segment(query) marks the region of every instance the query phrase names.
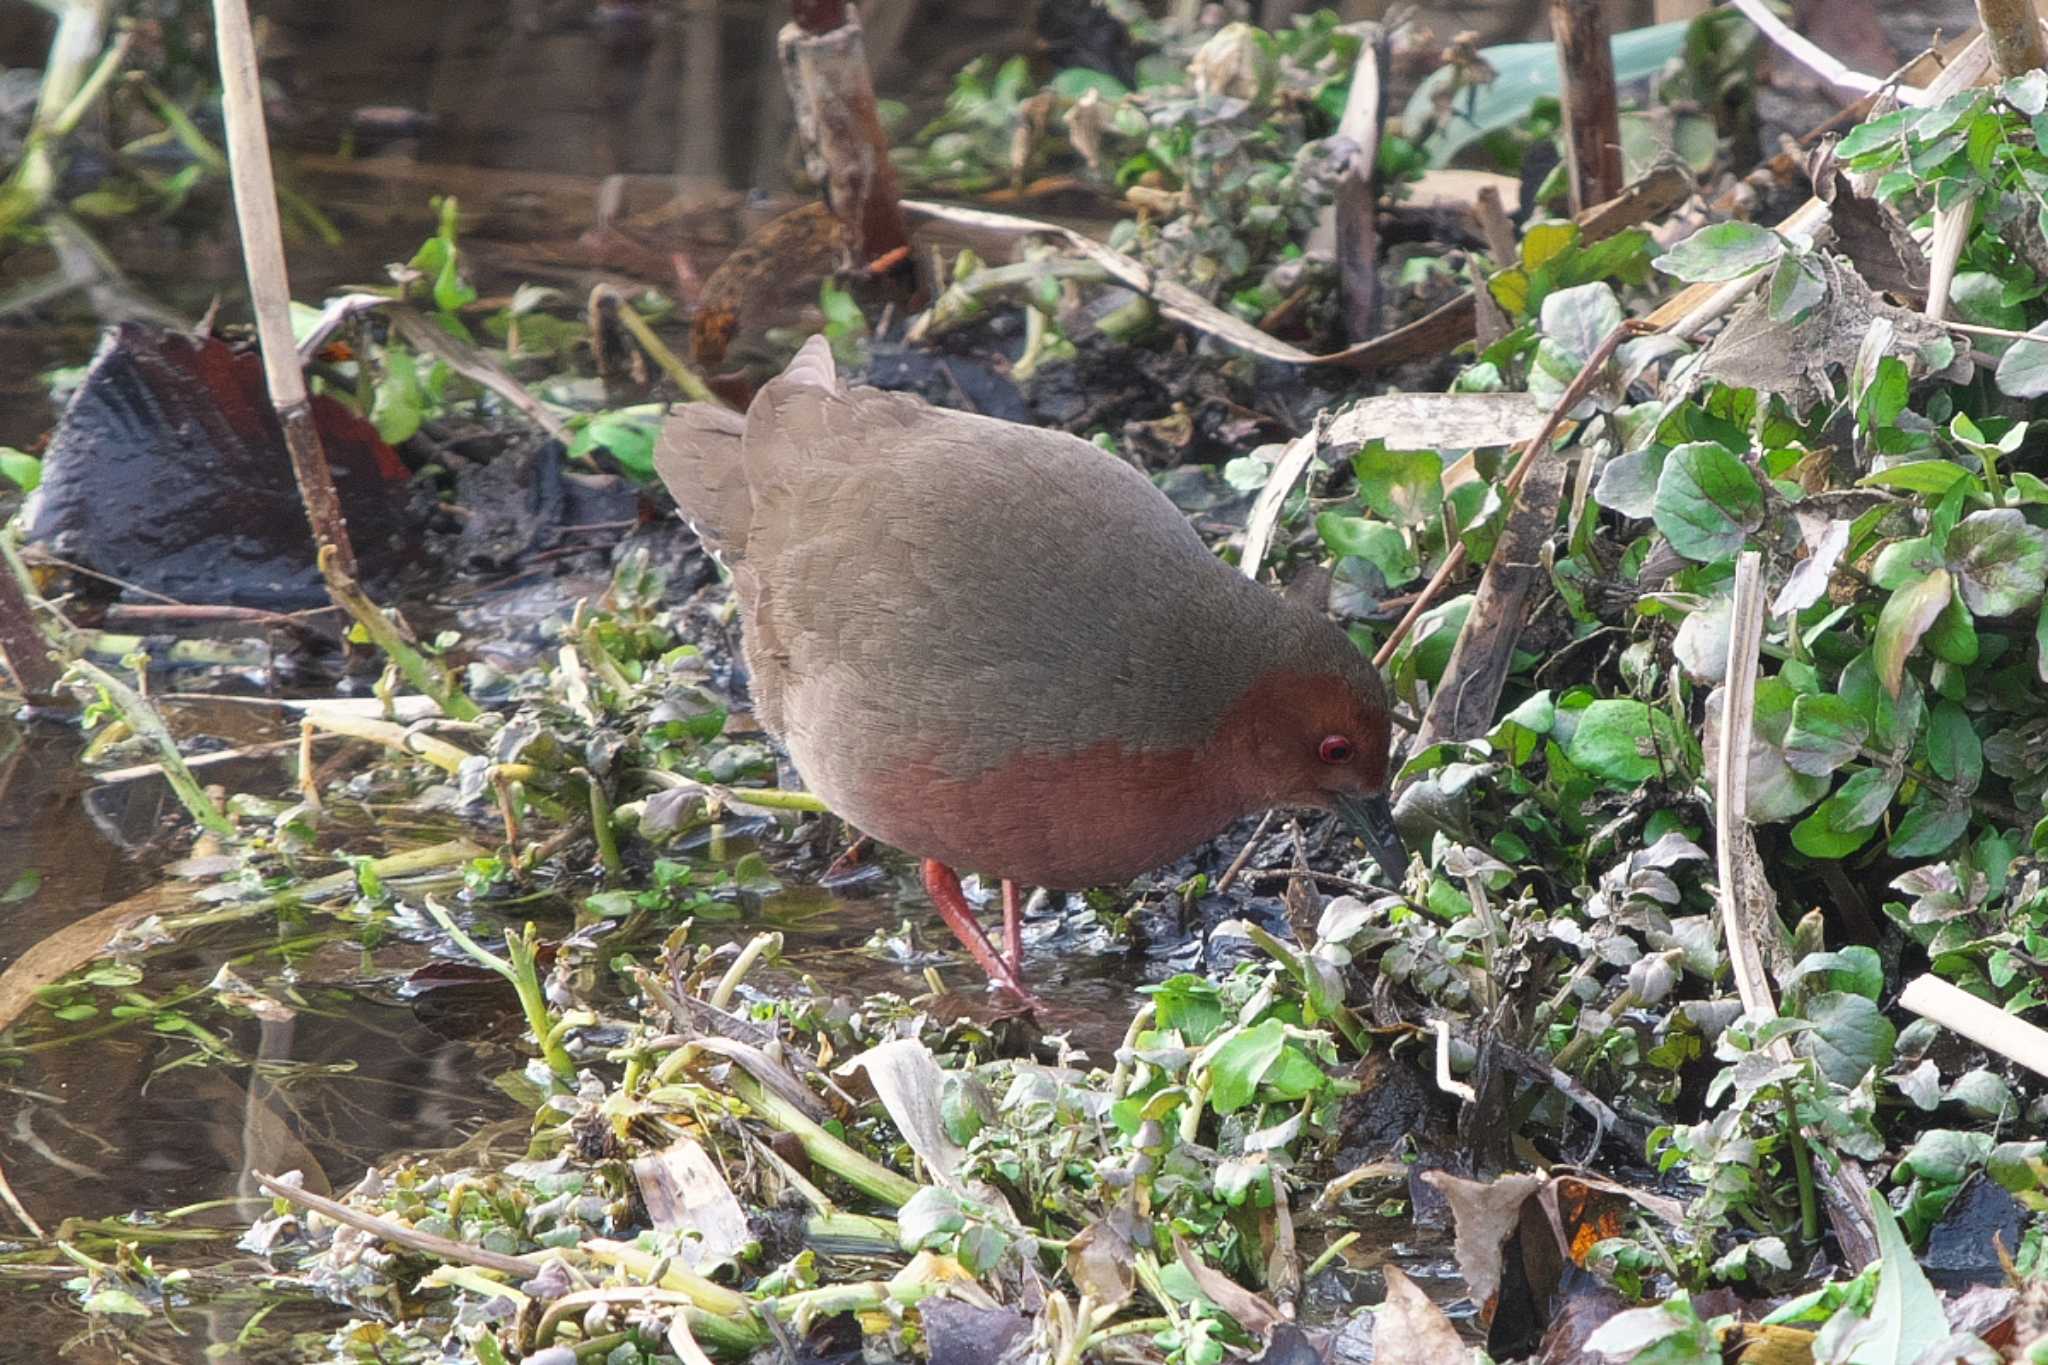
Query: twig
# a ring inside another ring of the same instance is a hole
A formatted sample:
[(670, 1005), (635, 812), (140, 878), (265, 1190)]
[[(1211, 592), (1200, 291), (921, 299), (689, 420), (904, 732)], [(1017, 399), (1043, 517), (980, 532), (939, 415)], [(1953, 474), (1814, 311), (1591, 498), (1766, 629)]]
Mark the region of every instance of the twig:
[(1905, 86), (1901, 86), (1850, 68), (1788, 25), (1771, 10), (1765, 0), (1728, 0), (1729, 4), (1744, 15), (1768, 41), (1834, 87), (1860, 95), (1869, 95), (1890, 87), (1901, 103), (1918, 106), (1929, 102), (1924, 92)]
[(223, 88), (223, 108), (231, 180), (253, 310), (270, 399), (282, 427), (296, 482), (323, 563), (331, 561), (342, 577), (352, 580), (359, 574), (341, 505), (315, 422), (293, 339), (290, 316), (291, 301), (276, 194), (262, 106), (256, 54), (246, 0), (214, 0), (216, 38)]
[[(251, 1178), (269, 1194), (398, 1246), (409, 1248), (440, 1260), (480, 1267), (518, 1277), (522, 1281), (537, 1273), (543, 1262), (544, 1256), (514, 1257), (417, 1230), (398, 1222), (365, 1213), (340, 1202), (287, 1184), (266, 1173), (251, 1171)], [(549, 1258), (561, 1255), (558, 1251), (545, 1254)]]
[(1571, 211), (1576, 215), (1619, 194), (1622, 184), (1618, 98), (1609, 30), (1603, 0), (1550, 0), (1550, 18), (1559, 69)]
[[(1515, 499), (1538, 455), (1545, 450), (1566, 416), (1589, 392), (1624, 339), (1648, 330), (1647, 325), (1626, 319), (1603, 339), (1577, 376), (1572, 380), (1537, 434), (1526, 443), (1517, 462), (1500, 486), (1500, 495), (1513, 518)], [(1468, 556), (1462, 538), (1455, 544), (1376, 654), (1373, 662), (1383, 668), (1422, 614), (1427, 611)]]
[(1903, 1007), (1967, 1037), (1982, 1046), (2043, 1075), (2048, 1075), (2048, 1031), (2005, 1011), (1932, 974), (1922, 974), (1907, 985), (1898, 1001)]
[(327, 732), (384, 745), (398, 752), (422, 758), (451, 775), (459, 773), (464, 764), (476, 757), (468, 751), (430, 734), (391, 722), (346, 711), (312, 708), (303, 713), (303, 721)]
[(387, 309), (391, 325), (410, 345), (448, 365), (455, 372), (499, 396), (529, 420), (555, 438), (566, 442), (570, 435), (566, 424), (491, 358), (457, 340), (443, 328), (391, 296), (361, 292), (331, 297), (298, 346), (302, 365), (318, 354), (332, 333), (350, 318), (371, 310)]
[[(196, 755), (183, 760), (189, 770), (266, 756), (298, 747), (302, 741), (291, 739), (264, 742), (228, 750)], [(99, 785), (114, 785), (148, 777), (165, 775), (167, 771), (162, 763), (147, 763), (93, 772), (93, 781)]]
[(4, 1169), (0, 1169), (0, 1202), (4, 1202), (22, 1224), (27, 1229), (39, 1240), (48, 1240), (48, 1234), (19, 1199), (5, 1175)]
[(1730, 639), (1714, 785), (1717, 869), (1723, 930), (1738, 994), (1749, 1017), (1766, 1019), (1777, 1012), (1766, 963), (1767, 950), (1758, 938), (1758, 930), (1776, 918), (1749, 828), (1747, 812), (1747, 779), (1765, 602), (1758, 552), (1745, 550), (1737, 560), (1731, 611)]
[(1233, 860), (1215, 883), (1214, 892), (1220, 895), (1232, 885), (1244, 868), (1275, 817), (1275, 812), (1269, 809), (1261, 818), (1253, 832)]
[(1541, 553), (1555, 531), (1566, 478), (1564, 462), (1553, 457), (1538, 463), (1513, 507), (1483, 573), (1476, 596), (1455, 641), (1441, 679), (1424, 714), (1411, 751), (1418, 752), (1442, 739), (1464, 740), (1473, 738), (1491, 728), (1522, 628), (1529, 617), (1530, 598), (1548, 579)]

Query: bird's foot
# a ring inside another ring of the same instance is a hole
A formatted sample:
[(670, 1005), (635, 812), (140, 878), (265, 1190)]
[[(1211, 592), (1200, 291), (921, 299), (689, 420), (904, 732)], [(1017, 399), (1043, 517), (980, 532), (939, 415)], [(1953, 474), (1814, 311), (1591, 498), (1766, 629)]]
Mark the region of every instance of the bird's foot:
[[(922, 864), (923, 882), (941, 917), (992, 982), (1010, 991), (1027, 1003), (1036, 1005), (1035, 997), (1023, 986), (1020, 973), (995, 950), (964, 897), (958, 876), (953, 870), (934, 859), (925, 859)], [(1009, 900), (1006, 896), (1006, 921)]]

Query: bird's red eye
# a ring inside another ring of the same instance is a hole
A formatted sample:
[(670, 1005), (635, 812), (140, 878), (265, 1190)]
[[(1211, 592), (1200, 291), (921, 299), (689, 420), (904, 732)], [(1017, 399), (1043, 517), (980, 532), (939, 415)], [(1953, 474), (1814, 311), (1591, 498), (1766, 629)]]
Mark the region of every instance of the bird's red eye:
[(1322, 740), (1318, 751), (1321, 761), (1328, 764), (1342, 764), (1348, 762), (1353, 757), (1354, 749), (1352, 742), (1342, 735), (1331, 735)]

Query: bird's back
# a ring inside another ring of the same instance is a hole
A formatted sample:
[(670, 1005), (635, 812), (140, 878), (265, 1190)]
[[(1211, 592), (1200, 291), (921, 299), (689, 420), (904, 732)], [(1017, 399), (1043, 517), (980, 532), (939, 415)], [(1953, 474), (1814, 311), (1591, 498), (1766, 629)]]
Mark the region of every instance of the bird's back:
[(931, 407), (914, 397), (840, 385), (822, 339), (814, 339), (787, 372), (761, 389), (736, 440), (730, 422), (683, 415), (665, 433), (659, 467), (681, 505), (732, 564), (741, 599), (757, 715), (784, 741), (807, 784), (853, 824), (922, 854), (949, 817), (909, 807), (942, 798), (931, 786), (896, 780), (909, 770), (957, 783), (1013, 768), (1021, 756), (1050, 764), (1111, 745), (1171, 752), (1200, 745), (1277, 649), (1276, 620), (1291, 609), (1214, 558), (1181, 514), (1136, 470), (1074, 436)]

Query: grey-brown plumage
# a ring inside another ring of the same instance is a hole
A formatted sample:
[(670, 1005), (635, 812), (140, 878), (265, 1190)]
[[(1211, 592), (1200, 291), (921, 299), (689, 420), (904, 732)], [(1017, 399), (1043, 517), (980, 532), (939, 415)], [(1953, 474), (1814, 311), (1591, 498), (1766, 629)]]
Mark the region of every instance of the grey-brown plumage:
[[(1027, 883), (1068, 888), (1119, 881), (1174, 858), (1242, 814), (1279, 804), (1384, 804), (1387, 719), (1379, 677), (1341, 631), (1312, 609), (1282, 600), (1216, 559), (1173, 505), (1137, 470), (1072, 436), (932, 407), (913, 397), (841, 385), (823, 338), (812, 338), (785, 373), (762, 389), (744, 418), (699, 404), (680, 409), (668, 422), (654, 461), (681, 508), (734, 574), (757, 713), (812, 789), (855, 827), (922, 857)], [(1373, 830), (1381, 853), (1392, 826)]]

